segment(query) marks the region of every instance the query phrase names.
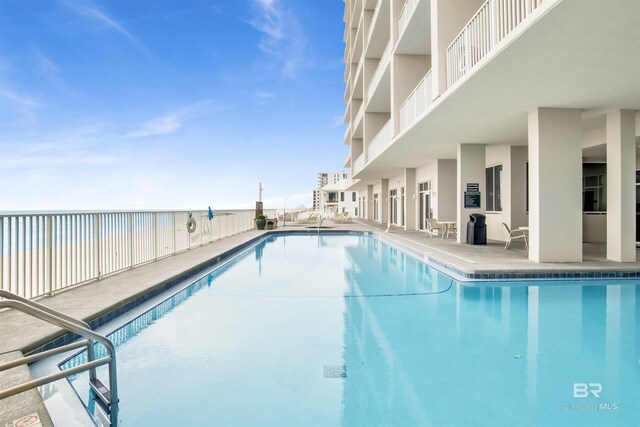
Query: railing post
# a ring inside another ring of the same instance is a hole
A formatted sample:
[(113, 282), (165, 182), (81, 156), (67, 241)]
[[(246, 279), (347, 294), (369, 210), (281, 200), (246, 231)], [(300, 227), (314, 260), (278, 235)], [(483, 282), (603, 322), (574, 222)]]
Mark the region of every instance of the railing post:
[(171, 253), (175, 254), (176, 252), (176, 213), (174, 212), (172, 212), (172, 221), (173, 241), (173, 252)]
[(496, 9), (495, 0), (490, 0), (489, 5), (488, 3), (489, 8), (490, 28), (490, 42), (489, 51), (496, 45), (496, 36), (497, 30), (496, 25), (497, 21), (496, 16)]
[(466, 27), (463, 31), (464, 31), (463, 42), (465, 47), (464, 52), (465, 57), (464, 60), (464, 70), (461, 77), (467, 74), (471, 67), (471, 58), (470, 33)]
[(94, 262), (93, 260), (95, 270), (96, 278), (99, 279), (101, 278), (101, 255), (100, 250), (101, 246), (100, 214), (93, 214), (93, 232), (94, 258)]
[(48, 214), (45, 218), (45, 264), (44, 268), (45, 284), (45, 294), (51, 294), (52, 286), (52, 216)]
[(158, 235), (157, 215), (157, 211), (152, 214), (153, 237), (153, 246), (154, 244), (153, 253), (153, 257), (154, 261), (157, 260)]
[(129, 268), (133, 268), (134, 263), (133, 246), (133, 234), (132, 227), (133, 223), (132, 218), (132, 213), (127, 213), (127, 234), (129, 253)]

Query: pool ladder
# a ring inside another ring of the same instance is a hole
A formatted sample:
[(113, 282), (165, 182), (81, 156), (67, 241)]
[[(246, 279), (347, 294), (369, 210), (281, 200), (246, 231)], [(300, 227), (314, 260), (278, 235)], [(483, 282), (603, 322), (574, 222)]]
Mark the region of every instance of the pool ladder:
[[(0, 364), (0, 372), (9, 369), (36, 361), (49, 356), (80, 348), (86, 347), (88, 361), (72, 368), (20, 384), (0, 391), (0, 400), (23, 392), (85, 371), (89, 371), (89, 382), (92, 400), (99, 405), (109, 418), (111, 427), (117, 427), (119, 404), (117, 385), (115, 348), (110, 340), (104, 336), (94, 332), (86, 322), (74, 318), (56, 310), (6, 291), (0, 290), (0, 297), (5, 299), (0, 301), (0, 309), (9, 308), (17, 310), (42, 320), (85, 338), (76, 342)], [(96, 377), (96, 367), (109, 364), (109, 386), (108, 388)], [(97, 359), (95, 357), (94, 346), (95, 342), (101, 343), (107, 349), (107, 356)]]

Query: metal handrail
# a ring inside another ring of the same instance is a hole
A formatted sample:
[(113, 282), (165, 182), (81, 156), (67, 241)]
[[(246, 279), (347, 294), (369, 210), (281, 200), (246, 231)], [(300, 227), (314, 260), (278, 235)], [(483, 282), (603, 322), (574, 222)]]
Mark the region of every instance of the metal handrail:
[[(0, 298), (4, 298), (10, 300), (18, 301), (30, 306), (37, 308), (50, 314), (75, 324), (80, 327), (91, 330), (91, 328), (89, 324), (79, 319), (69, 316), (64, 313), (44, 305), (35, 302), (4, 290), (0, 290)], [(92, 339), (88, 339), (86, 345), (88, 358), (89, 362), (95, 358), (94, 351), (94, 343)], [(96, 379), (96, 371), (93, 367), (89, 372), (91, 380)]]
[[(87, 341), (62, 347), (66, 350), (81, 347), (87, 344), (89, 349), (93, 347), (92, 341), (100, 342), (106, 349), (109, 356), (94, 360), (89, 359), (89, 362), (73, 368), (8, 388), (0, 392), (0, 399), (6, 398), (51, 382), (88, 370), (93, 370), (97, 367), (105, 364), (109, 364), (109, 388), (110, 396), (109, 403), (110, 409), (109, 414), (112, 427), (117, 427), (118, 415), (118, 398), (115, 348), (110, 340), (104, 336), (95, 332), (88, 328), (81, 326), (84, 322), (71, 318), (66, 315), (58, 316), (57, 311), (32, 301), (26, 303), (12, 295), (12, 299), (0, 300), (0, 308), (12, 308), (84, 337)], [(45, 355), (34, 355), (20, 359), (22, 365)], [(15, 360), (0, 365), (0, 371), (17, 366)], [(62, 350), (55, 349), (47, 354), (57, 353)], [(93, 350), (89, 356), (93, 357)]]

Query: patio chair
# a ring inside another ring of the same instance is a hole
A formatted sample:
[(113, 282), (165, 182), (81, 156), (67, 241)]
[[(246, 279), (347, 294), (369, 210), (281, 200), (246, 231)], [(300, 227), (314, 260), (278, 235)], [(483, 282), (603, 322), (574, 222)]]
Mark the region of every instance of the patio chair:
[(511, 230), (507, 224), (503, 222), (502, 225), (505, 229), (509, 235), (504, 249), (508, 248), (513, 240), (522, 239), (524, 240), (525, 248), (528, 250), (527, 234), (525, 230)]
[(432, 218), (428, 218), (430, 219), (426, 219), (426, 231), (429, 235), (431, 238), (435, 234), (439, 236), (443, 231), (444, 230), (444, 226), (443, 225), (438, 223), (436, 219)]

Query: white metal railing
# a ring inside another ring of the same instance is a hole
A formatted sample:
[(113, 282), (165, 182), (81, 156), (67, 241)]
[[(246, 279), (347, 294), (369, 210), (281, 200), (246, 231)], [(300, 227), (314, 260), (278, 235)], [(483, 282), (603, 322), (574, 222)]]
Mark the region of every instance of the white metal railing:
[[(255, 210), (232, 210), (228, 211), (214, 211), (214, 218), (210, 222), (207, 211), (121, 212), (78, 212), (70, 213), (54, 212), (0, 213), (0, 288), (26, 298), (31, 298), (52, 293), (68, 287), (98, 279), (110, 274), (234, 235), (254, 228)], [(196, 224), (194, 231), (190, 234), (186, 228), (190, 212)]]
[(374, 32), (375, 24), (380, 15), (382, 3), (382, 0), (377, 0), (376, 4), (374, 8), (374, 13), (371, 20), (370, 25), (369, 31), (368, 32), (366, 41), (367, 43), (371, 40), (373, 32)]
[(375, 137), (371, 141), (368, 145), (367, 154), (367, 158), (369, 162), (376, 157), (390, 145), (392, 137), (392, 133), (391, 120), (389, 120), (381, 129)]
[(406, 0), (404, 5), (400, 13), (398, 20), (398, 38), (402, 35), (407, 25), (409, 20), (419, 1), (420, 0)]
[(446, 51), (447, 75), (447, 82), (449, 87), (462, 77), (476, 64), (498, 43), (541, 4), (543, 0), (487, 0), (453, 41)]
[(365, 110), (364, 106), (364, 102), (361, 102), (361, 103), (357, 111), (353, 125), (357, 127), (357, 126), (360, 122), (364, 114), (364, 110)]
[(366, 159), (365, 154), (366, 153), (361, 153), (353, 162), (352, 173), (355, 174), (359, 172), (364, 167)]
[(432, 70), (429, 70), (425, 76), (403, 103), (400, 109), (400, 124), (399, 128), (401, 132), (413, 124), (418, 117), (427, 110), (427, 109), (432, 103)]
[(389, 41), (382, 54), (379, 62), (372, 76), (368, 90), (368, 99), (370, 100), (383, 75), (386, 68), (389, 63), (390, 55), (391, 57), (392, 46), (391, 41)]

